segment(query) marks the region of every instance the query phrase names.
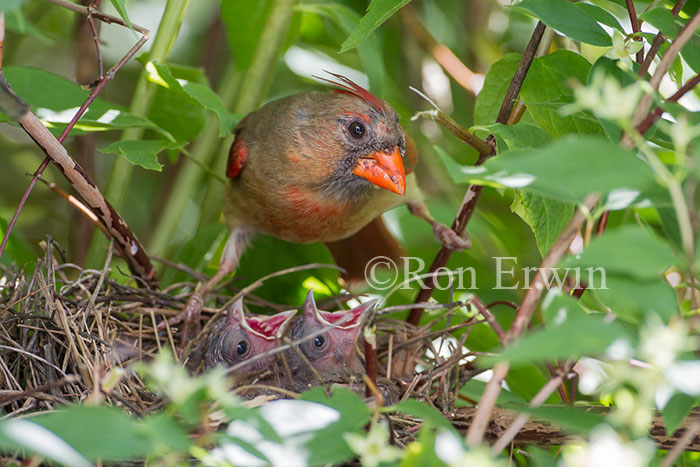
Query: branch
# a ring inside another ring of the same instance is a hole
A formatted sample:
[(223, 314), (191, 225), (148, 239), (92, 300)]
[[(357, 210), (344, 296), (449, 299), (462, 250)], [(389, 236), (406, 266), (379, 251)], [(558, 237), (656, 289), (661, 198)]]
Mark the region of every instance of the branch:
[[(524, 81), (546, 27), (543, 22), (538, 22), (508, 89), (497, 118), (498, 123), (506, 124), (517, 96)], [(484, 187), (480, 185), (470, 185), (466, 192), (460, 209), (451, 227), (453, 231), (459, 235), (463, 233), (473, 214)], [(433, 272), (445, 265), (451, 256), (452, 251), (442, 246), (431, 265), (429, 272)], [(413, 302), (426, 302), (431, 297), (435, 283), (429, 277)], [(423, 309), (418, 308), (411, 311), (406, 321), (414, 326), (418, 325), (422, 316)], [(487, 156), (480, 156), (475, 165), (480, 165), (486, 160)]]
[(474, 72), (470, 69), (446, 46), (438, 42), (432, 35), (429, 30), (425, 27), (416, 13), (413, 5), (408, 5), (401, 9), (400, 13), (405, 23), (421, 44), (426, 49), (432, 54), (434, 58), (451, 77), (461, 86), (475, 96), (481, 91), (484, 81), (484, 75)]
[(105, 199), (99, 190), (88, 178), (82, 169), (70, 156), (61, 144), (10, 88), (2, 73), (0, 71), (0, 109), (14, 119), (57, 166), (76, 191), (98, 217), (122, 251), (131, 271), (146, 281), (150, 283), (156, 280), (155, 272), (148, 257), (137, 239), (109, 203)]
[[(633, 2), (633, 0), (625, 0), (628, 12), (633, 33), (640, 33), (640, 27)], [(639, 50), (636, 55), (636, 59), (638, 63), (642, 63), (644, 56), (643, 50)], [(641, 37), (635, 37), (635, 40), (641, 40)]]
[[(682, 48), (688, 42), (700, 25), (700, 11), (698, 11), (685, 26), (671, 44), (659, 63), (656, 70), (649, 83), (653, 91), (657, 92), (661, 81)], [(636, 128), (645, 118), (653, 101), (653, 96), (650, 94), (643, 94), (632, 118), (632, 125)], [(633, 143), (629, 137), (625, 135), (622, 142), (623, 146), (629, 148), (633, 147)]]
[[(661, 32), (658, 33), (653, 40), (649, 50), (640, 67), (638, 74), (640, 77), (644, 77), (650, 66), (656, 54), (660, 47), (666, 39), (665, 35)], [(683, 7), (687, 0), (678, 0), (671, 11), (672, 15), (676, 16)], [(643, 50), (639, 50), (638, 55), (641, 51), (643, 54)]]
[[(535, 419), (526, 423), (512, 441), (516, 446), (534, 446), (544, 447), (561, 446), (578, 438), (554, 424), (540, 419)], [(648, 434), (654, 441), (660, 449), (671, 450), (686, 433), (693, 429), (694, 424), (700, 420), (700, 408), (695, 407), (691, 413), (681, 424), (673, 434), (666, 434), (666, 428), (661, 413), (656, 412)], [(518, 417), (518, 413), (512, 410), (496, 408), (485, 432), (485, 439), (489, 442), (493, 443), (506, 432)], [(455, 412), (452, 422), (455, 427), (461, 429), (474, 423), (474, 416), (479, 407), (458, 407)], [(687, 451), (700, 452), (700, 438), (696, 437), (684, 446)], [(586, 409), (590, 412), (604, 414), (610, 413), (611, 407), (593, 406)]]
[(471, 146), (479, 152), (480, 158), (487, 158), (495, 153), (495, 147), (486, 142), (475, 135), (471, 132), (465, 129), (457, 122), (439, 109), (435, 109), (416, 113), (412, 118), (413, 120), (419, 117), (429, 118), (436, 122), (441, 124), (461, 140)]

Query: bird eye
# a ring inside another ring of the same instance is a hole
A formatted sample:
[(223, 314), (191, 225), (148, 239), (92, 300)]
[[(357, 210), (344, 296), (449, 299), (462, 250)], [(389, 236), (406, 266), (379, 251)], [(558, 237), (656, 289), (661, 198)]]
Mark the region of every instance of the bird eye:
[(325, 338), (322, 336), (316, 336), (313, 341), (314, 347), (319, 348), (321, 348), (325, 343)]
[(241, 341), (237, 344), (236, 349), (236, 355), (240, 357), (245, 355), (248, 351), (249, 347), (247, 342), (245, 341)]
[(349, 133), (353, 138), (360, 139), (365, 135), (366, 131), (365, 126), (361, 123), (357, 121), (353, 121), (349, 126), (348, 129)]

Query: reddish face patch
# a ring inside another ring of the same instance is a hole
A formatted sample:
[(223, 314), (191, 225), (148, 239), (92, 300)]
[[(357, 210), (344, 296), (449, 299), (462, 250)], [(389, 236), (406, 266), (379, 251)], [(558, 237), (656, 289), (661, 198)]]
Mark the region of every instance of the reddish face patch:
[(247, 160), (248, 150), (245, 144), (240, 136), (237, 136), (229, 152), (229, 157), (227, 162), (226, 173), (226, 177), (233, 179), (237, 178), (245, 165)]

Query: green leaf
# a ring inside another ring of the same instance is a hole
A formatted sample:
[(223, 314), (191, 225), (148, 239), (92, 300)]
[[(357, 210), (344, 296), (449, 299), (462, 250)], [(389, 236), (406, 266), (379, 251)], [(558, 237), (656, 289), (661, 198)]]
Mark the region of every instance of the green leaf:
[(609, 36), (595, 20), (585, 12), (577, 8), (571, 3), (566, 0), (524, 0), (515, 6), (524, 9), (530, 12), (540, 19), (549, 26), (576, 40), (594, 45), (603, 47), (611, 45), (611, 41)]
[(512, 211), (519, 215), (530, 227), (534, 233), (540, 255), (544, 257), (554, 243), (573, 214), (574, 210), (574, 205), (572, 204), (550, 199), (538, 194), (524, 191), (517, 191), (513, 202), (510, 207)]
[(605, 235), (598, 237), (589, 244), (581, 255), (566, 257), (560, 265), (564, 267), (595, 268), (603, 268), (606, 272), (624, 275), (641, 280), (647, 280), (660, 279), (663, 271), (675, 264), (676, 258), (672, 249), (666, 241), (658, 237), (648, 230), (636, 225), (626, 225), (616, 229), (606, 231)]
[[(39, 69), (20, 67), (5, 67), (4, 72), (13, 89), (34, 111), (41, 120), (48, 123), (49, 128), (54, 135), (59, 135), (89, 95), (89, 91), (83, 89), (78, 85), (64, 78)], [(148, 119), (130, 114), (125, 108), (102, 100), (98, 98), (94, 101), (74, 128), (80, 131), (99, 131), (130, 128), (142, 128), (154, 130), (168, 139), (173, 139), (170, 134)], [(10, 121), (7, 116), (0, 112), (0, 121)]]
[(175, 78), (171, 69), (168, 65), (150, 62), (145, 66), (149, 73), (149, 80), (174, 92), (182, 92), (191, 98), (204, 109), (208, 110), (215, 114), (219, 122), (219, 137), (223, 137), (232, 133), (234, 128), (243, 117), (242, 115), (230, 113), (225, 107), (220, 98), (211, 88), (208, 84), (184, 80)]
[(316, 388), (302, 395), (301, 399), (321, 404), (335, 409), (340, 412), (341, 416), (339, 420), (314, 433), (312, 439), (305, 443), (305, 448), (309, 450), (310, 458), (314, 460), (314, 464), (318, 465), (337, 464), (352, 459), (355, 455), (346, 443), (343, 437), (343, 433), (354, 432), (360, 432), (370, 420), (371, 414), (368, 408), (356, 394), (346, 388), (338, 387), (333, 389), (330, 399), (326, 397), (323, 388)]
[[(646, 191), (656, 187), (654, 174), (649, 167), (632, 153), (609, 141), (589, 136), (576, 136), (572, 135), (542, 148), (508, 150), (478, 167), (462, 167), (442, 152), (441, 156), (454, 180), (462, 183), (469, 182), (521, 189), (565, 202), (581, 203), (588, 193), (609, 194), (614, 203), (609, 201), (608, 208), (621, 209), (636, 200)], [(626, 177), (620, 177), (619, 173), (624, 173)]]
[(342, 44), (339, 53), (344, 52), (358, 46), (362, 42), (367, 39), (372, 32), (402, 7), (409, 3), (411, 0), (372, 0), (365, 15), (360, 21), (357, 27)]
[(498, 153), (508, 149), (513, 149), (535, 147), (541, 147), (551, 142), (552, 138), (547, 132), (532, 124), (525, 122), (519, 122), (512, 125), (505, 125), (498, 123), (482, 126), (474, 126), (469, 130), (476, 131), (483, 131), (497, 136), (505, 143), (507, 147), (498, 147)]
[(626, 328), (616, 321), (608, 322), (603, 315), (582, 315), (578, 313), (568, 317), (563, 323), (535, 331), (518, 340), (512, 345), (503, 350), (501, 354), (495, 357), (488, 357), (476, 360), (488, 365), (496, 361), (508, 361), (515, 366), (541, 361), (549, 361), (556, 359), (577, 358), (584, 355), (601, 354), (615, 341), (619, 339), (628, 339)]
[(474, 112), (474, 123), (477, 125), (489, 125), (496, 121), (501, 105), (511, 81), (521, 59), (520, 54), (507, 54), (491, 66), (485, 77), (484, 85), (476, 100)]
[(651, 280), (645, 281), (612, 273), (605, 276), (605, 288), (602, 287), (602, 282), (599, 275), (595, 275), (595, 284), (592, 291), (617, 315), (628, 322), (637, 324), (643, 321), (650, 314), (657, 314), (664, 322), (668, 322), (678, 311), (677, 296), (675, 290), (668, 284), (659, 280)]
[(659, 6), (646, 11), (639, 15), (639, 19), (644, 20), (656, 28), (669, 38), (674, 38), (677, 34), (677, 29), (675, 23), (675, 18), (669, 9)]
[(166, 149), (172, 149), (183, 146), (160, 140), (122, 140), (111, 144), (106, 147), (101, 149), (101, 152), (106, 153), (120, 154), (126, 157), (127, 160), (133, 164), (140, 166), (146, 169), (160, 171), (162, 170), (163, 165), (159, 163), (157, 157), (160, 152)]
[(574, 3), (574, 5), (596, 21), (612, 28), (618, 29), (620, 32), (624, 33), (624, 29), (616, 18), (606, 10), (598, 6), (586, 3)]
[(685, 418), (690, 413), (694, 406), (700, 402), (700, 401), (696, 396), (692, 396), (682, 393), (675, 393), (662, 409), (662, 414), (664, 421), (667, 436), (672, 436)]
[(57, 463), (79, 467), (89, 467), (93, 465), (66, 442), (40, 425), (26, 419), (8, 419), (0, 422), (0, 451), (9, 451), (22, 450), (42, 456)]
[(128, 26), (131, 30), (135, 32), (128, 16), (126, 8), (126, 0), (111, 0), (111, 3), (120, 16)]
[(65, 409), (57, 410), (32, 417), (32, 421), (56, 434), (88, 459), (123, 460), (139, 457), (160, 449), (164, 452), (187, 452), (190, 443), (183, 431), (169, 416), (162, 415), (137, 421), (116, 407), (99, 406), (72, 406)]
[(582, 112), (572, 115), (564, 116), (559, 113), (559, 107), (573, 102), (573, 92), (571, 88), (571, 81), (575, 80), (581, 83), (586, 83), (592, 65), (582, 56), (571, 51), (561, 50), (541, 58), (536, 58), (531, 65), (528, 75), (523, 84), (520, 95), (523, 103), (527, 105), (527, 111), (538, 125), (555, 137), (562, 136), (569, 133), (602, 134), (602, 128), (596, 119), (590, 115)]
[[(368, 40), (363, 42), (357, 46), (357, 52), (362, 63), (362, 68), (366, 73), (370, 82), (370, 90), (381, 96), (384, 86), (386, 73), (383, 56), (377, 38), (372, 35)], [(328, 4), (316, 4), (300, 5), (299, 10), (325, 16), (331, 19), (348, 35), (357, 28), (361, 17), (345, 5), (334, 3)]]

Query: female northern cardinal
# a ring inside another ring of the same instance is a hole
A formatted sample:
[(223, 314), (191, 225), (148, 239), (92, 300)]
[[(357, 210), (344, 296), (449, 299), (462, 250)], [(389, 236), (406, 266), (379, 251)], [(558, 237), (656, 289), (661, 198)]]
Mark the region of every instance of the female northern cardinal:
[[(407, 140), (397, 114), (391, 106), (345, 77), (333, 74), (338, 79), (336, 92), (310, 92), (293, 95), (271, 102), (246, 116), (235, 129), (235, 140), (230, 151), (226, 172), (230, 180), (224, 201), (224, 213), (230, 232), (217, 274), (190, 299), (181, 315), (171, 320), (172, 325), (184, 319), (191, 323), (197, 320), (203, 303), (202, 297), (220, 280), (234, 270), (249, 239), (254, 233), (265, 233), (293, 242), (327, 242), (339, 265), (349, 271), (352, 279), (362, 279), (365, 263), (374, 256), (400, 257), (400, 248), (377, 219), (382, 212), (401, 204), (408, 204), (412, 213), (428, 221), (442, 243), (453, 249), (469, 248), (470, 242), (432, 218), (420, 200), (413, 176), (406, 177), (416, 164), (415, 151), (407, 153)], [(186, 330), (182, 340), (188, 340)]]

